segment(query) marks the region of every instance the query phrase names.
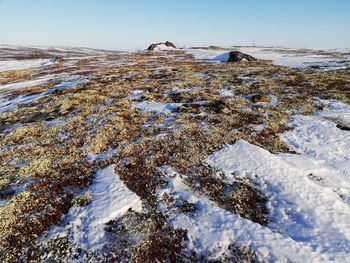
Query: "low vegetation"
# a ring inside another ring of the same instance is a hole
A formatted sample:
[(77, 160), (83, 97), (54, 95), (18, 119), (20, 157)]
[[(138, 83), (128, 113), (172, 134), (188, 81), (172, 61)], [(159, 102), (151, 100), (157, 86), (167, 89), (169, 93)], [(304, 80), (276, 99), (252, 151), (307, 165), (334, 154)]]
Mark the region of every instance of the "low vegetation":
[[(286, 122), (292, 113), (310, 114), (320, 109), (314, 98), (333, 99), (350, 103), (350, 69), (324, 72), (279, 67), (265, 61), (233, 64), (196, 61), (192, 56), (181, 51), (145, 52), (125, 54), (114, 54), (78, 60), (73, 63), (62, 62), (45, 68), (4, 72), (0, 72), (0, 85), (29, 80), (55, 73), (74, 72), (88, 72), (88, 82), (45, 94), (61, 81), (55, 81), (20, 90), (0, 90), (0, 98), (12, 102), (18, 96), (27, 97), (40, 94), (39, 98), (27, 104), (19, 104), (11, 110), (0, 112), (0, 261), (7, 262), (32, 261), (58, 259), (62, 261), (84, 259), (94, 262), (117, 261), (149, 262), (204, 261), (193, 251), (186, 251), (186, 230), (172, 228), (166, 216), (157, 210), (158, 205), (157, 190), (166, 186), (166, 178), (156, 169), (166, 165), (187, 176), (186, 184), (199, 194), (204, 195), (221, 207), (264, 226), (268, 224), (267, 198), (252, 182), (239, 180), (230, 184), (213, 168), (203, 163), (207, 156), (240, 138), (273, 152), (292, 152), (280, 138), (280, 134), (288, 129)], [(93, 181), (93, 172), (110, 164), (116, 164), (116, 172), (127, 187), (142, 199), (144, 210), (141, 214), (130, 210), (125, 215), (110, 222), (105, 230), (111, 235), (111, 242), (101, 255), (80, 249), (67, 238), (56, 238), (43, 242), (38, 241), (54, 224), (58, 224), (71, 207), (88, 205), (92, 197), (87, 190)], [(169, 115), (136, 109), (135, 105), (143, 101), (178, 104)], [(238, 247), (234, 243), (222, 259), (251, 262), (255, 257), (248, 247)], [(99, 154), (117, 148), (119, 153), (107, 159), (97, 159), (91, 163), (88, 158), (89, 154)], [(267, 95), (272, 100), (268, 103), (253, 103), (250, 97), (258, 94)], [(189, 213), (197, 208), (185, 202), (179, 206), (179, 213)], [(221, 94), (223, 89), (233, 91), (235, 95), (226, 97)], [(138, 97), (130, 96), (137, 90), (143, 95)]]

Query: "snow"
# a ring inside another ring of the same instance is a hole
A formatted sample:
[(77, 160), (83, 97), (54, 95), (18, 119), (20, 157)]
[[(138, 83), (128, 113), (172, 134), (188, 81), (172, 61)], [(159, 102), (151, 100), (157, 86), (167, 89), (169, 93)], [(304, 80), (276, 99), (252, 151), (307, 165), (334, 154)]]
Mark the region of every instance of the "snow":
[(71, 88), (75, 86), (82, 85), (87, 83), (90, 81), (87, 79), (76, 79), (78, 80), (74, 80), (63, 82), (55, 86), (53, 90), (49, 90), (48, 92), (50, 93), (54, 90), (65, 90)]
[(155, 47), (154, 51), (162, 51), (175, 50), (175, 48), (173, 47), (169, 47), (164, 44), (158, 44), (156, 48)]
[(335, 169), (343, 168), (344, 172), (349, 171), (350, 173), (350, 158), (349, 154), (350, 146), (350, 135), (348, 131), (344, 131), (336, 127), (336, 124), (331, 121), (315, 116), (311, 116), (295, 115), (290, 124), (293, 128), (293, 130), (284, 134), (283, 138), (293, 149), (300, 153), (318, 160), (322, 160)]
[(134, 90), (130, 95), (126, 97), (128, 99), (132, 101), (137, 100), (139, 100), (145, 96), (145, 92), (141, 90)]
[(269, 104), (273, 107), (277, 107), (277, 106), (279, 102), (278, 103), (278, 98), (274, 95), (270, 95), (272, 94), (268, 95), (270, 99), (270, 100)]
[(317, 64), (328, 63), (333, 60), (339, 61), (342, 59), (336, 59), (332, 57), (324, 55), (320, 55), (309, 53), (299, 53), (298, 50), (294, 50), (294, 52), (290, 53), (285, 53), (280, 49), (274, 49), (252, 48), (241, 48), (240, 51), (248, 54), (253, 56), (258, 59), (267, 60), (271, 60), (277, 65), (298, 68), (305, 68), (313, 64)]
[[(23, 192), (32, 184), (32, 181), (25, 181), (24, 183), (18, 184), (0, 192), (1, 193), (0, 198), (0, 207), (8, 203), (11, 199), (10, 199), (11, 197)], [(20, 167), (20, 166), (21, 165), (17, 166)]]
[(235, 96), (236, 95), (236, 91), (229, 88), (230, 87), (225, 87), (224, 89), (220, 90), (220, 95), (223, 97), (230, 98)]
[[(329, 108), (312, 116), (295, 115), (290, 123), (294, 130), (284, 133), (282, 138), (301, 155), (285, 154), (274, 155), (263, 149), (248, 143), (242, 140), (215, 153), (208, 159), (208, 163), (220, 169), (229, 178), (234, 179), (233, 175), (254, 180), (257, 182), (269, 199), (269, 206), (272, 218), (269, 228), (279, 232), (297, 242), (309, 247), (318, 254), (322, 253), (328, 255), (339, 263), (350, 256), (350, 159), (348, 154), (350, 147), (350, 137), (348, 131), (344, 131), (336, 127), (336, 124), (323, 118), (330, 115), (339, 117), (346, 116), (350, 113), (350, 106), (337, 102), (322, 101)], [(294, 259), (302, 261), (297, 254)], [(313, 261), (319, 261), (314, 257)]]
[[(80, 79), (76, 76), (71, 76), (61, 83), (54, 86), (54, 87), (43, 92), (31, 95), (25, 96), (20, 95), (13, 98), (7, 98), (6, 93), (0, 95), (0, 114), (14, 109), (21, 105), (28, 104), (39, 99), (51, 94), (55, 91), (68, 89), (74, 86), (81, 85), (86, 83), (89, 81), (86, 79)], [(44, 84), (50, 80), (55, 79), (51, 76), (50, 78), (27, 81), (10, 84), (0, 86), (0, 91), (5, 88), (10, 91), (18, 89), (22, 89), (35, 86)]]
[(259, 225), (220, 208), (206, 197), (194, 192), (184, 182), (185, 175), (180, 175), (170, 167), (165, 166), (160, 169), (169, 179), (169, 186), (158, 192), (159, 199), (165, 192), (178, 200), (185, 200), (196, 205), (196, 211), (188, 215), (172, 211), (162, 204), (157, 208), (167, 214), (172, 225), (176, 228), (182, 228), (188, 231), (188, 246), (202, 255), (209, 255), (217, 260), (230, 243), (248, 246), (257, 253), (258, 262), (347, 262), (350, 257), (350, 162), (349, 152), (350, 146), (349, 132), (337, 128), (336, 124), (326, 118), (330, 115), (341, 118), (350, 114), (350, 105), (332, 101), (320, 101), (326, 108), (312, 116), (294, 115), (289, 124), (293, 129), (283, 134), (282, 139), (300, 154), (274, 154), (240, 139), (235, 144), (226, 146), (208, 157), (206, 162), (224, 173), (226, 181), (233, 181), (239, 178), (251, 181), (268, 197), (269, 223), (267, 227)]
[(43, 97), (47, 93), (38, 93), (40, 94), (36, 94), (27, 96), (18, 96), (14, 98), (10, 99), (7, 98), (3, 96), (0, 96), (0, 114), (5, 112), (10, 111), (16, 108), (17, 106), (25, 104), (28, 104)]
[(54, 78), (53, 76), (49, 76), (51, 77), (47, 77), (33, 80), (19, 82), (7, 84), (5, 85), (0, 85), (0, 90), (18, 90), (20, 89), (32, 87), (44, 84), (51, 80), (55, 79)]
[(227, 62), (229, 58), (229, 52), (225, 52), (227, 53), (220, 54), (212, 58), (212, 60), (222, 62)]
[(106, 168), (97, 171), (95, 181), (91, 187), (92, 199), (91, 203), (84, 207), (74, 207), (70, 210), (68, 215), (63, 220), (64, 226), (57, 226), (51, 229), (49, 236), (70, 234), (75, 243), (86, 249), (97, 250), (102, 248), (107, 241), (107, 238), (104, 230), (106, 223), (122, 215), (131, 208), (135, 211), (141, 212), (142, 208), (142, 203), (140, 198), (126, 187), (119, 177), (114, 171), (115, 165), (111, 165)]
[[(345, 68), (350, 64), (350, 58), (339, 58), (338, 55), (344, 55), (340, 50), (334, 50), (334, 55), (318, 54), (316, 50), (308, 52), (300, 52), (300, 50), (296, 49), (270, 48), (248, 47), (232, 47), (232, 50), (237, 50), (262, 60), (270, 60), (277, 65), (296, 68), (307, 68), (311, 66), (320, 66), (320, 69), (327, 70)], [(229, 50), (215, 50), (193, 49), (187, 49), (186, 52), (193, 55), (197, 59), (221, 62), (226, 62), (229, 57)], [(341, 62), (345, 60), (345, 64)]]
[(251, 124), (250, 127), (255, 133), (260, 133), (268, 126), (265, 124), (257, 124), (259, 125), (255, 124)]
[[(234, 145), (228, 146), (219, 152), (215, 153), (208, 162), (217, 167), (224, 172), (229, 177), (233, 179), (232, 172), (244, 177), (248, 174), (257, 176), (262, 188), (269, 198), (271, 214), (273, 220), (269, 227), (277, 232), (281, 232), (283, 236), (290, 238), (288, 246), (291, 250), (287, 253), (292, 253), (293, 247), (302, 246), (315, 253), (309, 260), (316, 262), (321, 260), (321, 255), (324, 254), (341, 262), (350, 255), (350, 223), (348, 219), (350, 215), (350, 210), (348, 205), (331, 189), (322, 187), (308, 179), (306, 171), (302, 170), (286, 161), (282, 157), (274, 155), (256, 146), (250, 144), (244, 141), (239, 141)], [(299, 253), (292, 256), (287, 256), (290, 260), (302, 262), (305, 255)], [(272, 255), (277, 252), (278, 247), (270, 247)], [(253, 239), (262, 238), (257, 233)], [(269, 239), (264, 241), (269, 244)]]
[(98, 161), (102, 161), (107, 160), (111, 158), (120, 152), (120, 150), (118, 149), (110, 149), (106, 151), (99, 154), (89, 153), (86, 158), (89, 163), (92, 163)]
[(340, 102), (323, 100), (318, 100), (317, 102), (322, 105), (328, 110), (320, 112), (317, 115), (322, 117), (333, 121), (337, 124), (344, 127), (350, 128), (350, 106)]
[(203, 87), (198, 87), (194, 86), (196, 87), (187, 88), (183, 88), (175, 87), (170, 90), (169, 94), (173, 94), (188, 93), (197, 92), (201, 90), (202, 88)]
[[(349, 120), (350, 106), (339, 102), (329, 101), (322, 101), (326, 106), (325, 110), (318, 112), (312, 116), (308, 116), (298, 115), (294, 116), (289, 124), (294, 129), (281, 136), (291, 147), (301, 155), (284, 157), (294, 165), (308, 173), (317, 178), (320, 185), (326, 188), (330, 188), (340, 196), (346, 202), (350, 205), (350, 158), (349, 154), (350, 144), (350, 140), (349, 131), (342, 130), (337, 127), (338, 121), (334, 122), (334, 118), (337, 120)], [(331, 115), (332, 120), (329, 120)]]
[(243, 141), (238, 141), (235, 145), (231, 145), (226, 147), (209, 158), (209, 163), (223, 171), (228, 177), (234, 179), (232, 172), (242, 177), (250, 176), (254, 175), (264, 191), (268, 196), (272, 220), (270, 228), (282, 233), (286, 236), (301, 244), (308, 247), (314, 251), (320, 252), (335, 256), (335, 254), (344, 255), (350, 255), (350, 223), (348, 219), (350, 215), (350, 208), (332, 189), (321, 186), (309, 179), (305, 170), (301, 169), (285, 160), (286, 156), (282, 157), (274, 155), (263, 149)]
[(41, 59), (37, 60), (14, 60), (0, 61), (0, 72), (4, 71), (17, 70), (21, 70), (25, 69), (34, 68), (40, 67), (47, 66), (54, 64), (55, 62), (50, 59)]
[[(217, 206), (205, 197), (194, 193), (183, 181), (182, 176), (178, 174), (169, 167), (162, 167), (161, 169), (166, 175), (174, 177), (169, 180), (168, 188), (163, 189), (158, 192), (159, 197), (166, 193), (178, 200), (185, 200), (194, 204), (197, 210), (191, 214), (182, 214), (172, 211), (161, 205), (158, 209), (166, 213), (173, 227), (187, 229), (188, 245), (190, 249), (193, 249), (200, 255), (208, 256), (213, 259), (219, 259), (230, 244), (243, 245), (248, 246), (257, 253), (258, 262), (327, 262), (335, 259), (337, 262), (345, 262), (348, 255), (347, 253), (323, 253), (306, 244), (294, 240), (289, 237), (262, 226), (251, 221), (240, 217)], [(227, 156), (227, 150), (223, 158), (228, 158), (232, 161), (232, 157), (236, 157), (237, 152)], [(244, 145), (249, 145), (245, 141)]]
[(153, 112), (159, 114), (170, 114), (176, 111), (182, 104), (180, 103), (164, 103), (152, 101), (143, 101), (145, 102), (141, 102), (133, 103), (133, 107), (139, 109), (143, 112)]

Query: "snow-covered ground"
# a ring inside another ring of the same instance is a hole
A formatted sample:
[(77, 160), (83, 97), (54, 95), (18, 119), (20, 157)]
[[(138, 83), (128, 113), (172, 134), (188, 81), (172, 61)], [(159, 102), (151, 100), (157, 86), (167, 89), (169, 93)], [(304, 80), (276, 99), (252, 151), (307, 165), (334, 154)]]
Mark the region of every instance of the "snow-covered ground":
[(323, 100), (319, 100), (318, 102), (327, 108), (327, 111), (322, 111), (318, 113), (318, 115), (324, 118), (334, 121), (335, 123), (341, 127), (345, 128), (350, 129), (350, 106), (340, 102)]
[[(301, 52), (297, 49), (270, 48), (252, 47), (233, 47), (232, 50), (237, 50), (262, 60), (271, 60), (274, 64), (282, 66), (300, 68), (318, 67), (322, 70), (327, 70), (345, 68), (350, 64), (350, 56), (345, 52), (349, 52), (349, 50), (340, 49), (340, 50), (335, 49), (331, 50), (321, 50), (318, 52), (315, 50), (309, 50), (306, 52)], [(227, 50), (215, 50), (193, 49), (187, 49), (186, 52), (193, 54), (196, 59), (208, 60), (224, 62), (228, 60), (229, 55)]]
[[(81, 85), (87, 83), (88, 81), (87, 77), (83, 76), (74, 75), (70, 76), (64, 75), (53, 75), (48, 77), (47, 77), (29, 81), (18, 82), (4, 85), (0, 85), (0, 113), (6, 112), (12, 110), (21, 105), (28, 104), (39, 99), (49, 95), (56, 91), (61, 90), (68, 89), (74, 86)], [(32, 87), (42, 85), (50, 81), (62, 81), (53, 87), (42, 92), (31, 95), (25, 96), (20, 95), (15, 97), (10, 96), (10, 97), (7, 96), (9, 92), (20, 89), (23, 89)], [(6, 91), (2, 93), (1, 91)]]
[[(234, 243), (243, 246), (249, 246), (252, 250), (256, 252), (259, 262), (328, 262), (332, 260), (339, 262), (345, 262), (349, 254), (345, 246), (348, 242), (344, 244), (344, 251), (340, 252), (331, 252), (323, 251), (319, 248), (315, 249), (312, 245), (296, 240), (287, 235), (252, 222), (229, 212), (217, 206), (204, 196), (197, 195), (189, 189), (178, 174), (167, 167), (163, 167), (162, 170), (167, 170), (169, 175), (176, 176), (170, 182), (170, 187), (159, 192), (160, 197), (165, 193), (177, 199), (184, 200), (192, 203), (196, 206), (197, 210), (194, 214), (178, 214), (167, 211), (160, 206), (160, 210), (167, 213), (174, 227), (180, 227), (188, 231), (189, 240), (189, 247), (201, 254), (208, 256), (210, 250), (210, 257), (217, 260), (227, 249), (230, 244)], [(242, 141), (226, 150), (216, 153), (216, 157), (221, 158), (214, 163), (227, 171), (232, 171), (233, 167), (229, 167), (227, 163), (223, 163), (224, 160), (233, 160), (243, 151), (243, 157), (247, 157), (252, 151), (262, 157), (257, 161), (266, 161), (270, 156), (265, 156), (265, 152), (259, 152), (263, 150)], [(251, 158), (245, 161), (251, 161)]]
[(133, 103), (133, 107), (139, 109), (144, 112), (152, 112), (156, 113), (169, 114), (177, 110), (182, 104), (180, 103), (163, 103), (152, 101), (146, 101), (142, 102), (139, 102)]
[(57, 226), (50, 230), (49, 236), (59, 235), (60, 236), (69, 234), (75, 243), (86, 249), (96, 250), (101, 248), (107, 242), (104, 229), (106, 225), (105, 224), (123, 214), (129, 209), (140, 212), (142, 209), (142, 203), (139, 197), (127, 188), (114, 171), (115, 165), (111, 165), (106, 168), (97, 171), (94, 182), (90, 189), (92, 201), (86, 207), (74, 207), (70, 210), (68, 215), (63, 220), (63, 226)]
[(52, 80), (56, 77), (52, 76), (48, 76), (50, 77), (39, 78), (39, 79), (25, 81), (12, 83), (11, 84), (1, 85), (0, 86), (0, 90), (9, 90), (13, 91), (14, 90), (26, 88), (33, 87), (35, 86), (44, 84), (51, 80)]
[[(188, 231), (190, 248), (204, 255), (210, 250), (212, 258), (219, 258), (231, 243), (248, 246), (256, 252), (260, 262), (330, 262), (347, 262), (350, 256), (350, 138), (349, 131), (338, 128), (337, 123), (349, 124), (350, 105), (333, 101), (317, 100), (325, 109), (311, 116), (295, 115), (288, 124), (294, 128), (281, 136), (292, 149), (296, 150), (299, 154), (273, 154), (259, 147), (242, 140), (227, 146), (210, 156), (206, 162), (222, 171), (228, 179), (234, 181), (236, 177), (254, 181), (269, 198), (270, 221), (267, 228), (233, 214), (221, 208), (204, 196), (196, 194), (182, 180), (187, 175), (179, 175), (168, 166), (160, 169), (169, 179), (169, 187), (158, 192), (160, 197), (165, 193), (179, 199), (194, 203), (198, 209), (194, 215), (178, 214), (160, 207), (161, 211), (168, 214), (174, 228), (183, 228)], [(152, 103), (149, 107), (139, 107), (144, 110), (163, 111), (165, 106)], [(227, 90), (223, 90), (223, 96), (232, 95)]]
[(14, 60), (4, 61), (0, 61), (0, 72), (4, 71), (17, 70), (21, 70), (25, 69), (34, 68), (52, 65), (52, 64), (56, 63), (51, 59), (35, 59), (31, 60)]
[(176, 198), (196, 204), (197, 212), (191, 215), (168, 212), (163, 207), (159, 208), (168, 214), (174, 227), (180, 227), (188, 230), (189, 236), (189, 246), (202, 254), (213, 250), (211, 257), (216, 258), (220, 256), (230, 244), (234, 243), (251, 247), (256, 252), (260, 262), (348, 262), (350, 255), (350, 159), (349, 155), (350, 143), (349, 132), (337, 128), (336, 123), (323, 118), (337, 110), (337, 116), (350, 114), (350, 106), (345, 104), (326, 101), (322, 102), (327, 106), (324, 110), (312, 116), (297, 115), (291, 120), (290, 124), (294, 129), (286, 133), (281, 137), (300, 154), (273, 154), (259, 147), (240, 140), (232, 145), (228, 145), (221, 150), (209, 156), (206, 162), (222, 171), (228, 179), (234, 181), (236, 177), (252, 180), (269, 198), (270, 222), (267, 228), (240, 217), (220, 208), (205, 197), (194, 193), (183, 181), (184, 175), (179, 175), (169, 167), (162, 167), (161, 171), (169, 177), (170, 186), (159, 192), (159, 197), (166, 193)]
[(311, 116), (295, 115), (289, 124), (294, 128), (283, 135), (283, 138), (291, 147), (301, 155), (286, 155), (283, 157), (300, 169), (303, 169), (308, 176), (325, 189), (330, 189), (340, 197), (345, 202), (350, 206), (350, 135), (348, 130), (342, 129), (343, 125), (349, 125), (350, 106), (343, 103), (332, 101), (320, 101), (326, 108), (322, 111), (318, 112)]

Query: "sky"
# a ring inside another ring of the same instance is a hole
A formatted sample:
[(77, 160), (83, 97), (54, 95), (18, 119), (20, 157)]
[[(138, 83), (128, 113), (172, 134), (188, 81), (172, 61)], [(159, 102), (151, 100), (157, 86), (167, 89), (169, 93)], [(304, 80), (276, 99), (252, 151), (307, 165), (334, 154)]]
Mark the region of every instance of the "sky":
[(170, 0), (35, 0), (0, 0), (0, 44), (59, 46), (74, 46), (121, 50), (145, 49), (149, 44), (169, 40), (181, 47), (217, 45), (252, 45), (254, 41), (256, 45), (310, 48), (321, 48), (350, 47), (350, 0)]

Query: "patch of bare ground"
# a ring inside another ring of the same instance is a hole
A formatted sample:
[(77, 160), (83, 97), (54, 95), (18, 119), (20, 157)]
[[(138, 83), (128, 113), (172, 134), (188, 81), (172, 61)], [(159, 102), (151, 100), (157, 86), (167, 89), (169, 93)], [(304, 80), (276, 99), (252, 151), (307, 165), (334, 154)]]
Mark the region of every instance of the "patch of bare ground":
[(247, 182), (240, 180), (228, 183), (223, 180), (224, 175), (207, 165), (200, 165), (202, 166), (194, 167), (188, 175), (188, 180), (191, 187), (210, 198), (225, 209), (233, 212), (256, 223), (263, 225), (267, 225), (268, 220), (267, 216), (268, 212), (267, 208), (265, 204), (267, 199), (260, 190), (254, 187)]
[[(0, 258), (1, 262), (36, 261), (41, 255), (54, 255), (67, 261), (79, 255), (78, 261), (86, 258), (92, 261), (114, 261), (118, 258), (138, 262), (142, 260), (165, 262), (193, 261), (202, 262), (207, 260), (182, 246), (186, 240), (186, 230), (171, 228), (165, 216), (156, 211), (157, 205), (156, 190), (166, 186), (164, 177), (156, 171), (158, 167), (169, 165), (180, 173), (188, 176), (187, 186), (211, 199), (220, 207), (263, 225), (268, 223), (268, 211), (265, 205), (267, 199), (259, 189), (244, 181), (228, 182), (217, 176), (216, 171), (204, 165), (203, 161), (209, 154), (238, 139), (243, 139), (273, 152), (291, 152), (278, 136), (287, 129), (285, 123), (292, 113), (310, 114), (319, 109), (314, 102), (315, 97), (350, 102), (349, 86), (350, 80), (349, 69), (325, 72), (307, 71), (275, 66), (268, 62), (261, 61), (239, 64), (213, 63), (195, 61), (192, 56), (180, 51), (163, 52), (143, 52), (103, 56), (78, 60), (73, 69), (89, 72), (89, 83), (62, 90), (0, 114), (0, 199), (7, 199), (0, 207)], [(62, 218), (73, 205), (85, 205), (89, 203), (88, 197), (80, 200), (77, 196), (91, 184), (92, 172), (111, 163), (116, 164), (116, 171), (127, 187), (141, 197), (145, 208), (142, 214), (130, 211), (123, 216), (112, 221), (106, 229), (110, 235), (112, 244), (103, 254), (95, 254), (88, 251), (82, 252), (77, 244), (73, 244), (69, 239), (52, 240), (48, 243), (41, 243), (40, 238), (55, 224), (59, 224)], [(72, 61), (64, 61), (46, 69), (33, 69), (0, 73), (0, 84), (33, 79), (57, 72), (70, 72)], [(155, 101), (161, 103), (179, 103), (179, 108), (169, 115), (138, 111), (133, 104), (146, 101)], [(253, 253), (247, 248), (237, 248), (234, 244), (220, 260), (233, 261), (253, 261)], [(26, 96), (48, 90), (54, 83), (11, 92), (5, 96)], [(112, 149), (120, 149), (118, 154), (105, 160), (87, 161), (88, 154), (99, 154)], [(276, 103), (253, 103), (249, 97), (257, 94), (264, 94), (276, 99)], [(187, 213), (195, 209), (190, 203), (183, 203), (178, 213)], [(128, 98), (136, 89), (144, 94), (136, 102)], [(220, 91), (225, 88), (235, 91), (235, 96), (223, 97)], [(10, 189), (21, 189), (6, 197), (5, 192)], [(140, 237), (137, 243), (133, 239), (134, 234)], [(57, 247), (68, 253), (63, 256)]]

